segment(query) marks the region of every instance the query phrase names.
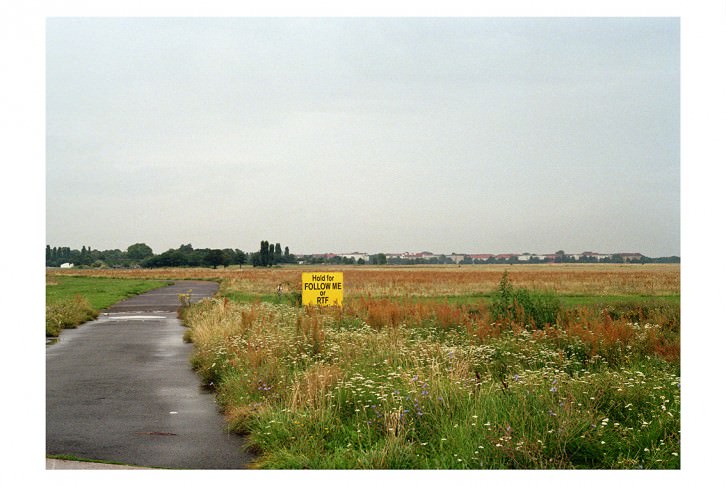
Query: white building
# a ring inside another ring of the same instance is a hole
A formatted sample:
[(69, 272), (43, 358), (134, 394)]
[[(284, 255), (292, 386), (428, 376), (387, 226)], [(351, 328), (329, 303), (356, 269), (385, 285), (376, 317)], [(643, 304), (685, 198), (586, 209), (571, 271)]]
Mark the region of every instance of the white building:
[(400, 255), (400, 258), (408, 260), (421, 260), (419, 259), (430, 260), (437, 259), (437, 256), (431, 252), (427, 251), (421, 252), (405, 252)]
[(589, 252), (584, 252), (576, 255), (572, 255), (575, 260), (588, 259), (593, 259), (599, 261), (612, 258), (612, 254), (602, 254), (595, 252), (587, 251)]

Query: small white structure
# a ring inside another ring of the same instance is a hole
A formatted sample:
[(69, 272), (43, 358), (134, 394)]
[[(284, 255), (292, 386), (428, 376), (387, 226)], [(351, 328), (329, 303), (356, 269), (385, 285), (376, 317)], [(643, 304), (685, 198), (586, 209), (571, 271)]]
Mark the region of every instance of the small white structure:
[(73, 268), (75, 264), (67, 262), (60, 265), (60, 268)]

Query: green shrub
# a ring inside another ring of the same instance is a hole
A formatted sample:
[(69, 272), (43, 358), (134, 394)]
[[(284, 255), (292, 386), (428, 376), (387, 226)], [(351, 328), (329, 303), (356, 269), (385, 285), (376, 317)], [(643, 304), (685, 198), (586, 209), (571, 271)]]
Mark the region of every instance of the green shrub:
[(490, 306), (490, 312), (496, 322), (514, 322), (524, 326), (528, 329), (543, 329), (547, 324), (555, 326), (562, 308), (560, 301), (552, 294), (537, 293), (524, 289), (515, 289), (509, 280), (508, 273), (505, 271), (499, 283), (498, 289)]

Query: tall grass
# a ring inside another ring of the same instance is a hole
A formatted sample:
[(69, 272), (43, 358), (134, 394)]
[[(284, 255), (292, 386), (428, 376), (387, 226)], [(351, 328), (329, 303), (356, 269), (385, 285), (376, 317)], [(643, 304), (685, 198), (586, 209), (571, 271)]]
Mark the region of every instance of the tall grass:
[(58, 337), (63, 329), (74, 328), (83, 323), (89, 320), (95, 319), (98, 315), (98, 311), (94, 309), (86, 298), (80, 295), (77, 295), (70, 299), (65, 299), (47, 303), (46, 306), (46, 336), (51, 337)]
[(238, 303), (224, 299), (210, 300), (188, 308), (185, 317), (195, 349), (193, 366), (215, 389), (234, 429), (249, 434), (251, 448), (259, 453), (258, 468), (447, 468), (678, 468), (680, 447), (680, 397), (678, 325), (673, 322), (673, 310), (615, 314), (591, 307), (557, 311), (556, 318), (539, 321), (514, 308), (512, 313), (497, 319), (487, 306), (364, 297), (349, 300), (343, 309), (308, 309), (264, 302)]

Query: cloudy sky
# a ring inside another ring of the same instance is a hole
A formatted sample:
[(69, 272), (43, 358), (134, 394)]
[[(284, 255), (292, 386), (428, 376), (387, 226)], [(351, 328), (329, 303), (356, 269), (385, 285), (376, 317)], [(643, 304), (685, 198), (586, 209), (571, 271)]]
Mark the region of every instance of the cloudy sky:
[(48, 18), (46, 22), (46, 241), (48, 245), (110, 249), (145, 241), (158, 253), (183, 244), (255, 251), (262, 239), (281, 243), (294, 253), (425, 251), (440, 253), (627, 251), (657, 256), (680, 255), (680, 21), (675, 18)]

